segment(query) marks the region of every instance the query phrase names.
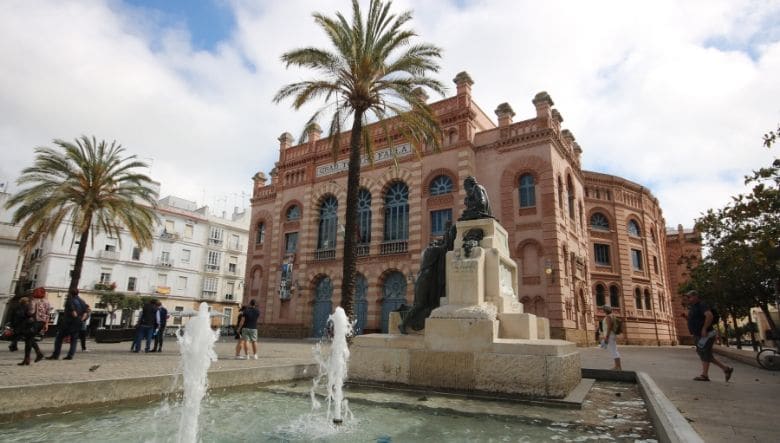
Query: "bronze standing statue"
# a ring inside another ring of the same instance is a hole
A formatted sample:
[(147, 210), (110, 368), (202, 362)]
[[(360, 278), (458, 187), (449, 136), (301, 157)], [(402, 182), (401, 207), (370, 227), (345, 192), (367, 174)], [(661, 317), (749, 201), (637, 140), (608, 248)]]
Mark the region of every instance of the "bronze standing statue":
[(431, 311), (439, 306), (440, 298), (446, 296), (446, 253), (453, 249), (456, 232), (455, 225), (449, 225), (446, 230), (443, 239), (436, 241), (425, 249), (422, 256), (422, 261), (414, 287), (414, 304), (409, 310), (401, 314), (402, 318), (399, 328), (402, 334), (406, 334), (409, 327), (417, 332), (424, 329), (426, 318), (430, 315)]

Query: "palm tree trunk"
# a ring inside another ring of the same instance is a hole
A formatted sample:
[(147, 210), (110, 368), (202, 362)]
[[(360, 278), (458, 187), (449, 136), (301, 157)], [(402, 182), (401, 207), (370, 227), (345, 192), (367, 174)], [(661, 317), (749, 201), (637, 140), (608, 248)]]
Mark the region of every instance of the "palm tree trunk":
[(350, 154), (348, 168), (345, 227), (341, 306), (351, 322), (354, 316), (353, 307), (353, 296), (355, 288), (356, 266), (356, 253), (358, 226), (357, 202), (358, 198), (361, 158), (361, 142), (363, 110), (356, 109), (350, 140)]
[(78, 287), (81, 275), (83, 262), (85, 257), (85, 253), (89, 236), (90, 228), (88, 224), (87, 227), (81, 234), (73, 270), (71, 276), (71, 280), (68, 293), (68, 296), (78, 289)]

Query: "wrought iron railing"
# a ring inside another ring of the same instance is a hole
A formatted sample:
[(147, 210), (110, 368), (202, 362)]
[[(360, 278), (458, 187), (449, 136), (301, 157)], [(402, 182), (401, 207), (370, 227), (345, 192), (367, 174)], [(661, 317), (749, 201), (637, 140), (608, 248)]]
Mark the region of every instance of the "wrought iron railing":
[(335, 249), (321, 249), (323, 250), (318, 250), (314, 252), (314, 260), (316, 261), (331, 260), (335, 259), (336, 253)]
[(385, 242), (380, 245), (380, 254), (383, 255), (395, 254), (404, 253), (408, 251), (408, 242), (406, 239), (401, 241), (397, 241)]

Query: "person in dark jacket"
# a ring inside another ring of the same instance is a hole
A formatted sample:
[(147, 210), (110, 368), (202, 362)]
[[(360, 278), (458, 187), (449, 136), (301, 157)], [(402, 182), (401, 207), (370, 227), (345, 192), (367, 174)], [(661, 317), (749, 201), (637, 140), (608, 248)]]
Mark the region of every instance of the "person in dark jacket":
[(70, 345), (68, 353), (64, 360), (71, 360), (75, 354), (77, 345), (78, 337), (82, 322), (85, 318), (87, 311), (87, 304), (80, 298), (77, 290), (70, 291), (64, 308), (57, 335), (55, 339), (54, 350), (51, 356), (45, 358), (49, 360), (55, 360), (59, 359), (63, 341), (66, 336), (70, 338)]
[(154, 336), (154, 346), (151, 352), (162, 352), (164, 333), (167, 324), (168, 312), (166, 308), (162, 304), (159, 300), (156, 304), (157, 308), (157, 319), (158, 327), (156, 332)]
[(686, 294), (688, 306), (688, 311), (687, 318), (689, 331), (694, 338), (696, 346), (696, 351), (701, 361), (702, 373), (693, 379), (699, 381), (710, 381), (708, 374), (710, 363), (714, 364), (723, 370), (726, 383), (731, 379), (734, 369), (719, 361), (713, 354), (713, 348), (715, 340), (717, 336), (717, 332), (714, 328), (714, 318), (713, 309), (700, 298), (698, 292), (694, 290), (690, 290)]
[(20, 340), (23, 340), (25, 344), (25, 353), (23, 361), (17, 365), (29, 365), (31, 350), (35, 348), (36, 354), (35, 362), (40, 361), (43, 357), (43, 353), (41, 352), (35, 339), (37, 332), (35, 320), (35, 313), (31, 309), (29, 298), (22, 297), (14, 312), (13, 319), (13, 327)]
[(140, 352), (141, 339), (145, 339), (145, 352), (150, 352), (150, 348), (155, 329), (159, 326), (157, 318), (157, 300), (153, 299), (144, 304), (141, 310), (137, 327), (136, 336), (132, 346), (132, 352)]

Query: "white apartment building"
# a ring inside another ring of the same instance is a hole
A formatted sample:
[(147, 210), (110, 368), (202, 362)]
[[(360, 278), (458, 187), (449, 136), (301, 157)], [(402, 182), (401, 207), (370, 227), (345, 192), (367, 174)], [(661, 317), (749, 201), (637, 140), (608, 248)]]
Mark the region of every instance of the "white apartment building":
[[(227, 314), (212, 321), (215, 326), (234, 323), (242, 298), (250, 214), (235, 207), (233, 214), (218, 216), (210, 214), (208, 206), (198, 208), (195, 202), (171, 196), (159, 200), (157, 212), (159, 219), (151, 249), (141, 250), (128, 233), (123, 231), (117, 239), (102, 232), (93, 235), (87, 248), (79, 286), (81, 295), (93, 308), (92, 327), (121, 323), (121, 317), (109, 318), (108, 313), (98, 307), (98, 291), (110, 288), (127, 294), (156, 297), (171, 312), (197, 310), (201, 301), (205, 301), (215, 310)], [(54, 236), (47, 238), (40, 248), (31, 252), (28, 266), (32, 287), (42, 286), (46, 288), (49, 300), (57, 310), (63, 307), (78, 244), (70, 225), (62, 225)], [(169, 324), (182, 324), (182, 317), (174, 317)]]
[(12, 212), (4, 209), (6, 203), (11, 195), (0, 189), (0, 319), (4, 318), (4, 314), (7, 301), (15, 294), (16, 284), (20, 276), (22, 268), (23, 258), (20, 254), (20, 242), (17, 240), (18, 236), (19, 228), (10, 224)]

